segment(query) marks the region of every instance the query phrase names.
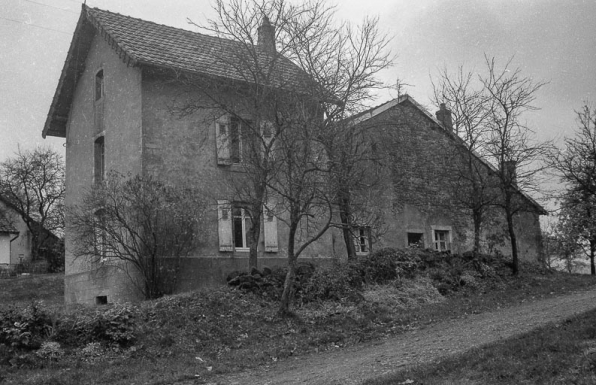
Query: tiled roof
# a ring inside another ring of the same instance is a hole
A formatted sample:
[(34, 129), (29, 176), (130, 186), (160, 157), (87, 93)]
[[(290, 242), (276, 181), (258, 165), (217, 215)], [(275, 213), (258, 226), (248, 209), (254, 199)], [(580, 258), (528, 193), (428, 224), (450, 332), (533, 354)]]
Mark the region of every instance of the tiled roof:
[[(244, 44), (240, 42), (189, 31), (155, 23), (95, 8), (86, 8), (88, 18), (97, 29), (107, 34), (108, 39), (124, 51), (136, 64), (149, 65), (214, 76), (229, 78), (242, 81), (253, 81), (253, 74), (257, 66), (263, 71), (268, 69), (270, 62), (274, 61), (277, 86), (283, 86), (284, 82), (294, 82), (305, 79), (301, 69), (288, 60), (279, 55), (274, 58), (261, 50), (257, 50), (249, 43)], [(257, 54), (256, 60), (248, 55)]]
[(12, 209), (10, 205), (6, 202), (4, 198), (0, 195), (0, 233), (9, 233), (18, 234), (19, 232), (12, 224), (9, 217), (12, 213)]
[(299, 67), (280, 54), (270, 54), (249, 44), (180, 29), (82, 5), (82, 9), (42, 134), (63, 137), (66, 133), (66, 124), (76, 85), (81, 73), (94, 36), (99, 34), (107, 41), (127, 65), (173, 70), (188, 74), (198, 74), (244, 82), (254, 83), (257, 79), (260, 84), (296, 90), (301, 88), (306, 92), (307, 85), (312, 81)]
[(14, 226), (7, 221), (0, 214), (0, 233), (7, 233), (18, 234), (19, 232)]

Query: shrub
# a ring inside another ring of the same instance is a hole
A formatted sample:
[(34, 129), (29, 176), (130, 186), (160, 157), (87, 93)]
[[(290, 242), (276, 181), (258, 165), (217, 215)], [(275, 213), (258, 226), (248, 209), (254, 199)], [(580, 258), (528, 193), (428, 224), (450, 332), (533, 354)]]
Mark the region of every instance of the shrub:
[(53, 325), (52, 318), (46, 311), (42, 309), (39, 303), (34, 302), (24, 308), (18, 308), (13, 306), (0, 311), (0, 343), (17, 348), (25, 348), (34, 349), (40, 346), (41, 340), (48, 337), (52, 333)]
[(356, 264), (350, 263), (345, 264), (335, 263), (331, 269), (322, 269), (316, 270), (311, 277), (302, 284), (297, 294), (298, 299), (303, 303), (322, 300), (339, 300), (346, 297), (357, 298), (357, 291), (363, 284), (361, 273)]
[(368, 256), (363, 257), (359, 259), (358, 264), (365, 282), (369, 284), (382, 284), (400, 278), (413, 278), (424, 266), (421, 256), (430, 252), (417, 249), (405, 249), (385, 248), (379, 250)]
[(117, 304), (107, 310), (97, 310), (92, 313), (86, 312), (76, 313), (65, 319), (60, 323), (55, 340), (74, 346), (78, 346), (92, 342), (101, 342), (116, 343), (121, 346), (126, 346), (132, 344), (136, 337), (135, 332), (136, 328), (135, 319), (139, 311), (135, 306), (128, 304), (121, 305)]
[(42, 343), (40, 349), (35, 352), (37, 356), (43, 359), (53, 360), (57, 360), (64, 355), (64, 351), (58, 342), (47, 341)]

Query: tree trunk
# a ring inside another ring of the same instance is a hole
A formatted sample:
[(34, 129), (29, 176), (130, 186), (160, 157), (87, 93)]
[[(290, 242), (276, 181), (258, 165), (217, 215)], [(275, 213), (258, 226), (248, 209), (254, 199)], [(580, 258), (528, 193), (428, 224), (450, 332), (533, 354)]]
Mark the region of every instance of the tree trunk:
[(260, 215), (255, 215), (251, 218), (252, 222), (252, 227), (249, 233), (250, 237), (249, 253), (248, 266), (249, 272), (253, 268), (257, 268), (258, 262), (258, 244), (260, 235), (261, 217)]
[(519, 275), (519, 265), (517, 245), (516, 238), (515, 229), (514, 231), (513, 215), (508, 208), (506, 211), (506, 217), (509, 235), (511, 244), (512, 260), (512, 275)]
[(590, 259), (591, 275), (596, 275), (595, 259), (596, 245), (596, 240), (591, 240), (590, 243)]
[(291, 314), (290, 307), (294, 287), (296, 266), (295, 245), (295, 236), (297, 228), (297, 223), (291, 221), (289, 232), (288, 253), (288, 271), (284, 283), (284, 289), (282, 293), (278, 314), (283, 317)]
[(344, 191), (340, 192), (339, 205), (340, 218), (342, 225), (342, 231), (347, 253), (348, 260), (351, 261), (356, 258), (356, 252), (354, 244), (354, 239), (352, 234), (351, 211), (350, 203), (349, 192)]
[(482, 214), (478, 210), (474, 210), (473, 216), (474, 226), (474, 239), (473, 254), (475, 258), (480, 252), (480, 235), (482, 218)]
[(261, 229), (261, 215), (263, 208), (265, 197), (265, 186), (260, 184), (255, 187), (256, 195), (251, 208), (251, 229), (249, 232), (249, 252), (248, 267), (249, 271), (253, 268), (257, 268), (258, 264), (258, 245)]

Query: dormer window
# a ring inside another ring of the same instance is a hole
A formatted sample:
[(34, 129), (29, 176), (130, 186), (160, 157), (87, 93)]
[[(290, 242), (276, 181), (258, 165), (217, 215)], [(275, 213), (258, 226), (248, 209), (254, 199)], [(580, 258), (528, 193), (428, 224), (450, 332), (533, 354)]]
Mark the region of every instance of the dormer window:
[(103, 69), (97, 72), (95, 78), (95, 101), (98, 101), (102, 99), (104, 95), (104, 84)]

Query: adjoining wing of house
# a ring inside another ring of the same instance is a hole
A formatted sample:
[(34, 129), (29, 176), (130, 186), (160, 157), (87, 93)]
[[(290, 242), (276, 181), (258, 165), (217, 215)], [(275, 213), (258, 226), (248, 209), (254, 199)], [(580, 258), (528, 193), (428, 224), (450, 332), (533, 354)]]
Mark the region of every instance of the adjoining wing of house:
[[(351, 118), (355, 124), (363, 123), (372, 118), (399, 105), (408, 103), (416, 108), (419, 112), (425, 116), (437, 126), (441, 128), (445, 135), (453, 139), (456, 144), (464, 145), (463, 139), (453, 132), (453, 128), (447, 126), (450, 124), (438, 119), (430, 113), (412, 97), (406, 94), (377, 106), (369, 109), (356, 115)], [(548, 211), (531, 197), (523, 191), (519, 191), (520, 195), (527, 201), (528, 205), (541, 215), (548, 215)], [(492, 172), (496, 173), (497, 169), (474, 152), (474, 156)], [(444, 111), (438, 111), (438, 115)], [(445, 111), (449, 114), (451, 112)]]

